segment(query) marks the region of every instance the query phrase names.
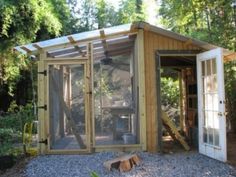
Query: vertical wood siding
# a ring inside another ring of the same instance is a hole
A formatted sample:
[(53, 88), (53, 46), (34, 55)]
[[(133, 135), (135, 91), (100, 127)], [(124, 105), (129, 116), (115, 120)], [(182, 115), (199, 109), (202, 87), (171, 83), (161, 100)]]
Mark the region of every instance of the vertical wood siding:
[(152, 152), (156, 152), (157, 150), (157, 123), (156, 119), (157, 113), (157, 103), (156, 98), (157, 100), (156, 91), (156, 78), (155, 57), (155, 51), (158, 50), (196, 50), (200, 49), (198, 47), (191, 44), (186, 45), (186, 43), (181, 41), (175, 40), (175, 39), (160, 35), (153, 32), (148, 31), (144, 31), (144, 52), (145, 68), (145, 72), (146, 106), (146, 118), (147, 140), (147, 151)]

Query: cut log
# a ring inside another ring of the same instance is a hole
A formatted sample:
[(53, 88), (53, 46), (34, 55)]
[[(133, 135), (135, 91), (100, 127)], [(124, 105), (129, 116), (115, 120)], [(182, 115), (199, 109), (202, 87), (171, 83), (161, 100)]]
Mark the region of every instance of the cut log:
[(135, 154), (129, 154), (125, 155), (109, 160), (105, 162), (104, 163), (103, 165), (109, 170), (113, 169), (113, 168), (117, 169), (122, 172), (130, 171), (133, 166), (135, 165), (139, 165), (140, 163), (140, 158)]

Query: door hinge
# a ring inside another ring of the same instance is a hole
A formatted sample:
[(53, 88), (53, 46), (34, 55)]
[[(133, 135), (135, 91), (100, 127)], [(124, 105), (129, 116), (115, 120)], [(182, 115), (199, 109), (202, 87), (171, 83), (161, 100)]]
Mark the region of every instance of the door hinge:
[(47, 108), (47, 105), (46, 104), (42, 106), (39, 106), (36, 108), (40, 109), (44, 109), (46, 112)]
[(45, 70), (37, 73), (40, 74), (44, 74), (42, 75), (47, 76), (47, 71)]
[(48, 140), (46, 139), (44, 140), (42, 140), (37, 143), (41, 143), (47, 145), (48, 145)]

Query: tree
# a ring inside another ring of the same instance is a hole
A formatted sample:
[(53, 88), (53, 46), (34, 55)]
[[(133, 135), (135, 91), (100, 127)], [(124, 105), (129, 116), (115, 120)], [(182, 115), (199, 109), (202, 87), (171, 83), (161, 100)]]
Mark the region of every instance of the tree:
[(144, 5), (143, 5), (141, 0), (121, 0), (118, 9), (109, 3), (109, 1), (105, 0), (83, 0), (79, 2), (78, 2), (74, 0), (69, 0), (69, 2), (73, 16), (77, 18), (77, 22), (78, 32), (86, 31), (90, 30), (99, 29), (106, 27), (129, 23), (136, 21), (145, 20), (146, 16), (144, 12)]
[(195, 0), (190, 1), (184, 0), (177, 1), (171, 0), (163, 0), (161, 6), (160, 10), (160, 14), (162, 17), (162, 22), (164, 26), (176, 32), (186, 35), (218, 45), (224, 47), (231, 49), (235, 49), (234, 45), (236, 38), (236, 29), (233, 22), (234, 20), (233, 10), (231, 6), (233, 0), (219, 0), (215, 1), (207, 0), (203, 1)]
[(145, 13), (145, 9), (143, 5), (141, 0), (121, 0), (119, 9), (118, 14), (119, 20), (118, 20), (120, 24), (130, 23), (136, 21), (145, 21), (146, 17)]
[[(20, 70), (27, 70), (29, 67), (29, 63), (25, 56), (21, 55), (17, 55), (12, 52), (12, 48), (17, 45), (25, 44), (27, 43), (50, 38), (69, 32), (70, 26), (65, 24), (68, 24), (70, 17), (71, 19), (69, 8), (66, 9), (66, 0), (17, 0), (19, 1), (11, 0), (0, 0), (0, 41), (1, 39), (0, 48), (0, 90), (7, 90), (12, 96), (17, 82), (22, 76), (20, 74)], [(62, 6), (63, 10), (58, 7)]]

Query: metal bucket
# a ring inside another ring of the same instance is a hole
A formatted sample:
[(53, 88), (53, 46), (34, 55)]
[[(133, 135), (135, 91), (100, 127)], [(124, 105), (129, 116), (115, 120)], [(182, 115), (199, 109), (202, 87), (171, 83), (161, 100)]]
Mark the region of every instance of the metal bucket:
[(122, 137), (124, 141), (124, 144), (136, 144), (136, 136), (130, 133), (125, 133)]

